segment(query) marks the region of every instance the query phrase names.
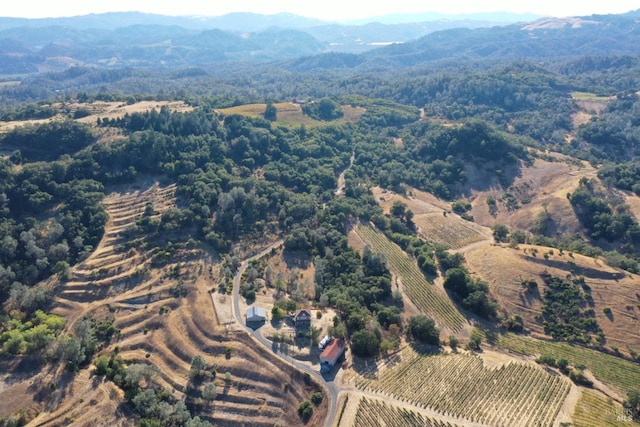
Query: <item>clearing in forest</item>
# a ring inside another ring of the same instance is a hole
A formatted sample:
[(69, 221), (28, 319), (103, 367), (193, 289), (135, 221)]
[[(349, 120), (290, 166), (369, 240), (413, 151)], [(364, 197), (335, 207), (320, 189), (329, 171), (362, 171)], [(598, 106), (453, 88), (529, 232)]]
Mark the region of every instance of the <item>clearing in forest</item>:
[(141, 113), (155, 109), (158, 111), (163, 107), (167, 107), (172, 111), (183, 112), (193, 110), (193, 107), (189, 106), (181, 101), (144, 101), (132, 103), (122, 102), (116, 102), (96, 101), (86, 103), (80, 102), (70, 103), (63, 105), (59, 103), (53, 104), (53, 106), (67, 112), (66, 114), (59, 114), (49, 118), (43, 119), (20, 120), (4, 122), (0, 120), (0, 131), (8, 131), (16, 127), (27, 125), (33, 125), (42, 124), (57, 120), (63, 120), (74, 115), (79, 110), (83, 111), (87, 114), (75, 120), (84, 123), (95, 124), (98, 118), (103, 119), (105, 118), (114, 119), (122, 117), (126, 114)]
[[(303, 114), (301, 105), (296, 103), (286, 102), (273, 104), (277, 110), (276, 114), (277, 118), (275, 124), (290, 127), (299, 127), (303, 125), (306, 127), (314, 127), (326, 124), (326, 122), (313, 119), (307, 115)], [(240, 106), (218, 109), (217, 111), (225, 115), (229, 115), (236, 114), (253, 117), (263, 117), (267, 104), (246, 104)], [(353, 122), (357, 122), (365, 111), (362, 107), (341, 106), (345, 115), (340, 119), (335, 120), (336, 123)]]

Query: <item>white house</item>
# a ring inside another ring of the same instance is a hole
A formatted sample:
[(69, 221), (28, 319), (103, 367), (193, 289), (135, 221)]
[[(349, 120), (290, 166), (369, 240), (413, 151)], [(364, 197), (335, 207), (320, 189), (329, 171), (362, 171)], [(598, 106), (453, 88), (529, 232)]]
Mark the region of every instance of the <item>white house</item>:
[(264, 322), (266, 319), (266, 313), (264, 309), (260, 307), (254, 306), (252, 306), (247, 310), (246, 315), (246, 319), (247, 323), (254, 322)]

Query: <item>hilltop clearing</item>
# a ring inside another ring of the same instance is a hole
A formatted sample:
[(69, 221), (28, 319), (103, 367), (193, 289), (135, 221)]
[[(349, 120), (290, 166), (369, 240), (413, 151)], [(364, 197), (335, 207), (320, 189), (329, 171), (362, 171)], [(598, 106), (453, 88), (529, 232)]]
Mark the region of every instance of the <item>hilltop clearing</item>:
[(135, 113), (147, 112), (153, 109), (158, 111), (163, 107), (169, 108), (171, 111), (180, 112), (191, 111), (193, 108), (180, 101), (146, 101), (134, 102), (95, 101), (91, 102), (55, 103), (48, 106), (44, 105), (38, 106), (43, 109), (50, 108), (60, 112), (47, 118), (39, 119), (32, 119), (10, 120), (0, 121), (0, 132), (7, 131), (20, 126), (41, 124), (56, 120), (63, 120), (70, 117), (79, 122), (91, 124), (95, 124), (100, 119), (115, 119)]

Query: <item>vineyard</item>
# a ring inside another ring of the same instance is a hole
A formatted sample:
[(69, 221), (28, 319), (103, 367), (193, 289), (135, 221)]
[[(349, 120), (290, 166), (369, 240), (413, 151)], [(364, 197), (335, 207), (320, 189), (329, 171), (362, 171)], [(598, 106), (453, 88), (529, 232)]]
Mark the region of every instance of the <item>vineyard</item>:
[(463, 220), (456, 216), (451, 215), (445, 216), (441, 214), (431, 213), (432, 214), (418, 215), (414, 218), (415, 223), (420, 227), (420, 235), (426, 240), (437, 243), (444, 244), (453, 249), (458, 249), (471, 244), (482, 241), (489, 240), (489, 236), (481, 232), (476, 224)]
[(568, 359), (572, 365), (581, 364), (587, 367), (597, 379), (615, 387), (625, 395), (628, 390), (637, 388), (640, 383), (640, 366), (627, 360), (584, 347), (572, 346), (566, 343), (544, 341), (511, 334), (505, 334), (499, 338), (497, 345), (519, 353), (528, 355), (547, 354), (557, 359), (563, 358)]
[(634, 422), (629, 419), (629, 414), (624, 410), (620, 404), (615, 403), (611, 400), (596, 392), (588, 390), (583, 390), (580, 398), (574, 410), (572, 417), (572, 421), (576, 427), (605, 426), (617, 427), (618, 426), (638, 426), (639, 424)]
[(552, 425), (571, 386), (567, 379), (558, 375), (552, 375), (532, 364), (514, 363), (503, 365), (498, 368), (486, 368), (479, 356), (458, 354), (440, 355), (420, 355), (408, 347), (403, 352), (403, 362), (391, 368), (384, 370), (375, 377), (370, 378), (360, 377), (356, 378), (356, 385), (359, 389), (391, 395), (460, 419), (461, 423), (468, 421), (495, 426), (538, 425), (543, 426)]
[(359, 403), (355, 419), (352, 427), (379, 427), (383, 426), (392, 427), (412, 427), (416, 426), (435, 427), (457, 427), (457, 424), (452, 424), (448, 422), (434, 419), (409, 410), (388, 405), (381, 401), (362, 398)]
[(407, 255), (401, 248), (391, 241), (383, 234), (368, 226), (358, 226), (356, 232), (376, 252), (385, 254), (389, 267), (395, 275), (399, 277), (404, 285), (408, 296), (420, 310), (430, 315), (441, 326), (445, 326), (453, 331), (459, 331), (464, 325), (466, 320), (451, 301), (444, 291), (429, 283), (414, 260)]

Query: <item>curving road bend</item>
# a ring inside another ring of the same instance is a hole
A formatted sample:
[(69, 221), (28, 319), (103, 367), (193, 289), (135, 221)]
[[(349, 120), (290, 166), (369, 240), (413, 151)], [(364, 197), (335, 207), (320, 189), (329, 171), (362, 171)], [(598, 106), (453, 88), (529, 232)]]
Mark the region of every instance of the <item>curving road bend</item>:
[(320, 384), (324, 386), (327, 391), (326, 395), (329, 400), (328, 405), (328, 411), (325, 423), (325, 427), (331, 427), (337, 411), (338, 391), (336, 384), (332, 381), (326, 381), (324, 377), (317, 371), (312, 369), (307, 365), (273, 348), (272, 343), (261, 334), (258, 329), (254, 330), (246, 325), (243, 319), (239, 304), (239, 293), (241, 277), (251, 261), (261, 258), (273, 250), (283, 245), (283, 240), (280, 240), (258, 253), (246, 259), (241, 263), (233, 280), (233, 314), (237, 322), (244, 327), (252, 338), (266, 349), (272, 351), (275, 355), (295, 368), (308, 374)]

